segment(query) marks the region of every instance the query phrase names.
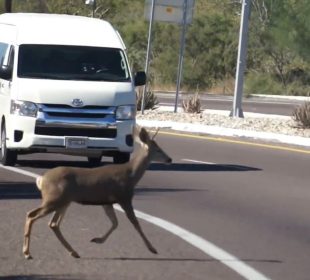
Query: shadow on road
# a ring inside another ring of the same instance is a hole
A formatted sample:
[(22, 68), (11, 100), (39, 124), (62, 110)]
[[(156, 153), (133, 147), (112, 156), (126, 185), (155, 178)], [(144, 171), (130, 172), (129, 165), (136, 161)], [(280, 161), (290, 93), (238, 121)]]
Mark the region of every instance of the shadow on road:
[[(6, 182), (4, 183), (0, 183), (0, 200), (7, 199), (37, 199), (41, 198), (41, 194), (38, 190), (35, 185), (35, 183), (13, 182)], [(198, 191), (200, 190), (193, 189), (171, 188), (143, 188), (137, 187), (135, 190), (135, 194), (139, 195), (143, 194), (165, 192), (183, 192)]]
[(0, 280), (83, 280), (81, 279), (85, 280), (85, 278), (83, 277), (75, 276), (57, 275), (14, 275), (10, 276), (0, 276)]
[[(210, 164), (188, 163), (173, 163), (169, 165), (165, 164), (157, 163), (153, 163), (149, 166), (148, 170), (155, 171), (179, 171), (198, 172), (207, 171), (212, 172), (217, 171), (221, 172), (222, 171), (261, 171), (262, 169), (257, 168), (248, 166), (229, 164)], [(55, 167), (62, 166), (80, 167), (89, 168), (90, 166), (87, 161), (61, 161), (39, 160), (19, 160), (18, 163), (21, 167), (30, 167), (40, 169), (50, 169)], [(101, 166), (109, 164), (112, 162), (106, 162), (102, 161)]]
[(245, 263), (283, 263), (283, 261), (270, 259), (248, 259), (228, 260), (219, 260), (211, 258), (133, 258), (120, 257), (116, 258), (103, 258), (106, 260), (110, 260), (131, 261), (147, 261), (168, 262), (182, 262), (186, 261), (197, 262), (223, 262), (223, 261), (227, 262), (232, 262), (241, 261)]
[(0, 182), (0, 200), (5, 199), (34, 199), (41, 198), (41, 194), (40, 193), (36, 187), (34, 181), (33, 183), (19, 182)]
[[(135, 189), (135, 194), (140, 195), (151, 193), (161, 193), (178, 192), (187, 192), (200, 191), (202, 190), (197, 189), (181, 188), (146, 188), (137, 186)], [(204, 190), (202, 191), (207, 191), (208, 190)]]
[(219, 171), (261, 171), (262, 169), (246, 166), (241, 165), (223, 164), (208, 164), (186, 163), (175, 163), (168, 165), (156, 163), (154, 163), (150, 165), (149, 170), (158, 171), (183, 171), (181, 172), (187, 171), (191, 172), (196, 171), (194, 172), (208, 171), (210, 172)]
[[(49, 160), (18, 160), (17, 164), (21, 167), (30, 167), (40, 169), (49, 169), (54, 168), (60, 166), (79, 167), (90, 167), (89, 163), (86, 161), (81, 161), (61, 160), (62, 161), (56, 160), (53, 161)], [(102, 166), (103, 165), (106, 163), (102, 162)]]

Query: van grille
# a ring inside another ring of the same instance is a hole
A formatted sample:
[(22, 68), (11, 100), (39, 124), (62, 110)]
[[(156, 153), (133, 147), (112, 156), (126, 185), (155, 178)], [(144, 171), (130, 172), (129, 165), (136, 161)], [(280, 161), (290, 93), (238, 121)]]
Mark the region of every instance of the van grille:
[(100, 128), (96, 129), (90, 128), (84, 129), (86, 128), (72, 128), (50, 127), (36, 127), (35, 130), (35, 134), (39, 135), (58, 136), (76, 136), (85, 137), (106, 138), (116, 138), (117, 134), (117, 130), (113, 128), (113, 129)]
[(35, 134), (39, 135), (58, 136), (78, 136), (102, 138), (115, 138), (117, 135), (117, 126), (115, 118), (115, 107), (93, 106), (87, 106), (79, 108), (75, 108), (67, 105), (39, 104), (39, 111), (36, 122), (35, 130)]
[(45, 104), (40, 106), (40, 112), (42, 112), (48, 117), (52, 117), (79, 118), (96, 118), (96, 119), (100, 118), (104, 118), (108, 116), (116, 114), (115, 113), (115, 107), (99, 106), (85, 106), (81, 108), (75, 108), (68, 105), (59, 105), (49, 104)]

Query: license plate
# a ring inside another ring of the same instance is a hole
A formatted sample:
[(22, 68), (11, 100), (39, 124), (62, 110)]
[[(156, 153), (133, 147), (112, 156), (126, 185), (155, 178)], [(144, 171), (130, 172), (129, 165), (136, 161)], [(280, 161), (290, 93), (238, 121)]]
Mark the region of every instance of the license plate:
[(66, 138), (65, 140), (66, 144), (66, 148), (86, 148), (87, 146), (87, 138), (75, 137), (77, 138), (73, 137), (69, 137), (71, 138)]

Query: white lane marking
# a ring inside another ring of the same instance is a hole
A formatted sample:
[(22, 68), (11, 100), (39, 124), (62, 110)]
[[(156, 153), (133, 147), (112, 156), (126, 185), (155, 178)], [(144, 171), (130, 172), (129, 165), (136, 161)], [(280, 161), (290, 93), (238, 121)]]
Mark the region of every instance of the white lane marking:
[(0, 166), (1, 168), (6, 169), (10, 171), (11, 171), (24, 175), (31, 177), (36, 179), (36, 178), (40, 176), (41, 175), (37, 174), (24, 170), (14, 167), (8, 166), (3, 166), (1, 163)]
[[(142, 212), (135, 209), (135, 213), (137, 217), (164, 229), (165, 230), (177, 236), (202, 251), (216, 260), (227, 266), (240, 275), (249, 280), (270, 280), (270, 279), (246, 264), (236, 257), (227, 252), (208, 241), (197, 235), (168, 221), (162, 219)], [(119, 205), (114, 205), (114, 208), (118, 210), (124, 212)]]
[(203, 161), (188, 159), (182, 159), (182, 161), (184, 161), (196, 163), (207, 164), (214, 165), (217, 163)]
[[(170, 222), (154, 216), (145, 213), (137, 210), (135, 212), (137, 217), (155, 225), (162, 228), (167, 231), (179, 237), (200, 250), (228, 267), (243, 277), (248, 280), (272, 280), (253, 268), (249, 266), (236, 257), (227, 252), (208, 241), (199, 236), (184, 229)], [(34, 178), (36, 178), (41, 175), (31, 172), (27, 171), (14, 167), (4, 166), (0, 164), (0, 167), (18, 173)], [(114, 205), (115, 209), (124, 212), (119, 205)]]

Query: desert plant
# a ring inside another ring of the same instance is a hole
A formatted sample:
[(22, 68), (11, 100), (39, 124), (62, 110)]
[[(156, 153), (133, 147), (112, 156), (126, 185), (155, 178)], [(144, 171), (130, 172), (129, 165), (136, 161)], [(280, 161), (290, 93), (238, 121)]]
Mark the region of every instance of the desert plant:
[[(151, 109), (151, 110), (155, 109), (158, 104), (159, 103), (157, 98), (153, 91), (149, 90), (148, 89), (145, 93), (144, 100), (144, 109)], [(142, 107), (143, 89), (141, 88), (136, 91), (137, 103), (137, 110), (140, 111), (141, 111)]]
[(193, 95), (188, 97), (182, 101), (182, 106), (184, 110), (184, 112), (189, 113), (200, 113), (201, 111), (201, 104), (198, 91)]
[(305, 102), (305, 103), (295, 108), (293, 112), (293, 118), (298, 124), (299, 125), (304, 128), (310, 128), (310, 102)]

